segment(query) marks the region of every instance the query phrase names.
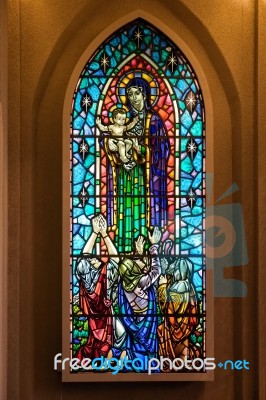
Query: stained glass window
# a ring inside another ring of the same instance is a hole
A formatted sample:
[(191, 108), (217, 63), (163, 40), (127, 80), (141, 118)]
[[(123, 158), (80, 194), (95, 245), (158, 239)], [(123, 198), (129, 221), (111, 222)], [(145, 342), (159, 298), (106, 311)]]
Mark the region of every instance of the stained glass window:
[[(141, 19), (137, 19), (117, 31), (105, 41), (89, 59), (79, 77), (73, 98), (70, 131), (71, 198), (70, 203), (70, 336), (69, 347), (71, 357), (80, 360), (79, 369), (72, 369), (72, 374), (114, 374), (118, 375), (149, 373), (163, 374), (188, 372), (193, 374), (205, 371), (199, 360), (206, 358), (204, 225), (205, 211), (205, 124), (203, 97), (195, 72), (183, 53), (170, 39), (152, 25)], [(196, 361), (191, 369), (185, 369), (184, 359)], [(169, 360), (159, 365), (160, 356)], [(87, 366), (81, 360), (90, 359)]]

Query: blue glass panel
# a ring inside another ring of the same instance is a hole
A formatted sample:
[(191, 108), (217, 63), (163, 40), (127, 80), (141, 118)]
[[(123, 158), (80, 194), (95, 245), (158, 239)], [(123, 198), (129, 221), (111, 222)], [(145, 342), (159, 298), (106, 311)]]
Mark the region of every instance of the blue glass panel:
[(77, 218), (79, 216), (83, 214), (83, 209), (82, 209), (78, 207), (74, 207), (73, 209), (72, 216), (73, 214), (73, 218)]
[(85, 242), (83, 238), (78, 234), (77, 234), (73, 236), (73, 248), (77, 250), (82, 250), (85, 244)]
[(190, 128), (192, 124), (192, 120), (190, 112), (187, 110), (185, 110), (183, 114), (181, 116), (181, 120), (182, 124), (186, 127), (185, 128), (189, 129)]
[(202, 269), (204, 264), (204, 258), (202, 257), (190, 257), (189, 259), (193, 264), (193, 268), (194, 272), (196, 272)]
[(82, 129), (85, 122), (85, 119), (83, 117), (79, 116), (75, 118), (73, 124), (73, 128), (79, 130), (81, 130)]
[(203, 129), (202, 122), (203, 121), (199, 120), (197, 121), (193, 124), (193, 125), (190, 130), (190, 133), (194, 136), (201, 136), (203, 133)]
[(200, 273), (195, 273), (193, 277), (193, 282), (196, 288), (201, 291), (202, 289), (202, 277), (198, 274)]

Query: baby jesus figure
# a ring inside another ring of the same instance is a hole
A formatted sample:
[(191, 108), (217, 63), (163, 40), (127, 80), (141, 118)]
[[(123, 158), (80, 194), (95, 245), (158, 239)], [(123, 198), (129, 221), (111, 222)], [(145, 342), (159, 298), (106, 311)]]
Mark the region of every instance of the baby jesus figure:
[(139, 150), (138, 142), (136, 138), (128, 139), (130, 138), (125, 138), (125, 133), (132, 129), (136, 125), (138, 121), (138, 117), (135, 117), (132, 122), (125, 126), (126, 118), (126, 110), (117, 108), (113, 112), (113, 117), (114, 123), (107, 126), (105, 126), (101, 123), (101, 119), (97, 116), (96, 123), (101, 132), (110, 132), (111, 138), (117, 147), (121, 161), (124, 163), (130, 162), (132, 158), (132, 147)]

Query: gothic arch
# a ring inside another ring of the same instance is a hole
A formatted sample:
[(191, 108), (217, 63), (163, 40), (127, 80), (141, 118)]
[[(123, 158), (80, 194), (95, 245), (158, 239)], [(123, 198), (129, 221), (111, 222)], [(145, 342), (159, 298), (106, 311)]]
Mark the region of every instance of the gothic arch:
[[(212, 135), (213, 131), (212, 126), (212, 102), (208, 87), (206, 78), (199, 63), (188, 47), (175, 33), (171, 31), (157, 20), (152, 18), (144, 13), (139, 11), (129, 15), (125, 18), (121, 19), (114, 24), (112, 24), (106, 29), (90, 44), (81, 57), (76, 66), (71, 76), (65, 98), (64, 106), (63, 129), (63, 149), (68, 149), (68, 144), (70, 105), (73, 104), (72, 100), (76, 85), (80, 80), (79, 76), (87, 61), (92, 56), (103, 41), (107, 37), (112, 33), (117, 31), (117, 27), (126, 26), (126, 22), (131, 22), (133, 15), (143, 14), (156, 25), (156, 28), (160, 27), (161, 31), (167, 31), (172, 40), (188, 58), (193, 66), (194, 70), (199, 78), (200, 86), (203, 87), (202, 91), (204, 92), (203, 97), (206, 98), (207, 130), (207, 136), (209, 141), (208, 148), (212, 148)], [(64, 150), (63, 159), (63, 173), (64, 189), (63, 196), (64, 200), (63, 220), (63, 247), (67, 248), (69, 227), (67, 218), (64, 217), (69, 214), (69, 204), (68, 199), (70, 195), (68, 190), (69, 186), (69, 175), (68, 171), (69, 159), (69, 152)], [(211, 150), (207, 168), (209, 171), (213, 171), (213, 153)], [(212, 337), (212, 325), (211, 321), (212, 317), (212, 312), (210, 306), (209, 321), (209, 326), (208, 337)], [(68, 255), (63, 250), (63, 265), (67, 265)], [(64, 291), (68, 285), (68, 274), (64, 274)], [(67, 296), (64, 296), (63, 305), (64, 309), (68, 310), (67, 300)], [(109, 84), (102, 89), (103, 96), (106, 96)], [(64, 350), (67, 346), (68, 335), (64, 335)], [(211, 290), (211, 279), (209, 279), (209, 286), (208, 290), (210, 296)], [(201, 376), (202, 380), (208, 379), (210, 375)], [(72, 378), (69, 376), (66, 372), (65, 377), (66, 381)], [(65, 326), (67, 328), (67, 316), (64, 316)], [(150, 61), (144, 55), (144, 62)], [(82, 193), (85, 195), (85, 185)], [(75, 129), (73, 126), (73, 133), (75, 136)], [(145, 20), (139, 19), (141, 21), (145, 24)], [(130, 62), (130, 57), (125, 62)], [(83, 146), (88, 146), (84, 141)], [(211, 346), (211, 341), (209, 341), (208, 346)], [(95, 148), (99, 153), (100, 149)], [(117, 67), (118, 72), (121, 67)], [(101, 110), (102, 106), (97, 108)], [(208, 303), (211, 304), (210, 298)], [(105, 379), (110, 380), (107, 376)], [(194, 72), (190, 73), (194, 76)], [(73, 101), (75, 101), (76, 93)], [(205, 112), (203, 112), (204, 118), (205, 116)], [(180, 379), (184, 380), (184, 376)], [(68, 354), (66, 350), (66, 355)], [(76, 377), (75, 379), (80, 379)]]

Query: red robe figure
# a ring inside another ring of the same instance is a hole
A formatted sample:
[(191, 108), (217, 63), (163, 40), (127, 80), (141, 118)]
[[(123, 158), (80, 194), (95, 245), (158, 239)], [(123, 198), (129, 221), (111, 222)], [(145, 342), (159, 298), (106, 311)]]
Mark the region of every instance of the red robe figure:
[[(92, 223), (93, 231), (83, 249), (83, 253), (77, 263), (76, 271), (76, 275), (79, 281), (79, 304), (82, 311), (88, 318), (88, 322), (89, 330), (87, 343), (80, 347), (75, 356), (81, 360), (84, 358), (90, 358), (92, 361), (94, 358), (107, 357), (109, 351), (112, 343), (112, 327), (111, 304), (111, 300), (107, 298), (107, 268), (111, 269), (117, 266), (117, 251), (110, 238), (106, 233), (107, 225), (104, 216), (100, 215), (92, 219)], [(108, 265), (104, 265), (98, 258), (92, 255), (92, 251), (98, 234), (102, 235), (105, 244), (107, 248), (108, 254), (113, 254), (110, 259)]]

